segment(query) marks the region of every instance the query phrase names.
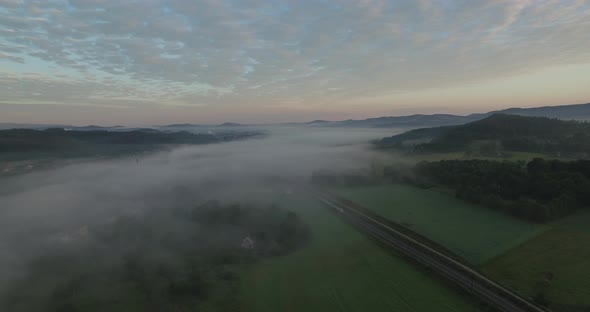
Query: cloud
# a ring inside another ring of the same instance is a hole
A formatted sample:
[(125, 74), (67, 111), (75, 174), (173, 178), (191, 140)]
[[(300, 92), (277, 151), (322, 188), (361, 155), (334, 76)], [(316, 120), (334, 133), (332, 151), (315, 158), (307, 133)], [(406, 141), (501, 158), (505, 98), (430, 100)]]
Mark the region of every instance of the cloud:
[(19, 6), (22, 2), (21, 0), (0, 0), (0, 6), (12, 8)]
[[(62, 84), (63, 100), (82, 102), (103, 97), (106, 103), (122, 97), (130, 97), (167, 104), (216, 103), (219, 97), (242, 97), (253, 103), (272, 98), (283, 101), (307, 100), (301, 105), (318, 105), (353, 99), (361, 101), (367, 94), (385, 95), (394, 92), (412, 92), (425, 88), (456, 86), (475, 81), (504, 77), (549, 66), (590, 61), (590, 9), (587, 1), (444, 1), (428, 0), (414, 1), (348, 0), (321, 2), (316, 1), (206, 0), (148, 0), (139, 2), (130, 0), (4, 1), (0, 14), (0, 51), (3, 63), (13, 62), (8, 71), (20, 75), (21, 62), (29, 70), (47, 74), (74, 71), (78, 76), (76, 84), (88, 84), (86, 76), (111, 77), (117, 84), (94, 85), (97, 91), (79, 92), (68, 89), (70, 83)], [(3, 88), (2, 98), (25, 102), (29, 101), (18, 90)], [(38, 88), (40, 82), (17, 77), (23, 88)], [(57, 88), (59, 84), (51, 84), (40, 88)]]

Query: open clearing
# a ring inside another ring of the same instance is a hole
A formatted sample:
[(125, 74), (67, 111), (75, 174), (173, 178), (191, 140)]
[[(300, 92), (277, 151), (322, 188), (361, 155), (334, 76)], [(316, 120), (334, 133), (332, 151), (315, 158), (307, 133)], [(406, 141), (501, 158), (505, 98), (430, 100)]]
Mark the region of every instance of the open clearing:
[(492, 260), (484, 266), (484, 270), (491, 276), (521, 293), (532, 297), (541, 294), (557, 311), (590, 311), (590, 213), (579, 213), (552, 224), (550, 230), (501, 256)]
[(294, 254), (261, 262), (243, 271), (239, 293), (241, 304), (245, 311), (422, 311), (477, 311), (479, 306), (466, 297), (405, 260), (389, 253), (345, 223), (312, 198), (297, 195), (282, 200), (280, 204), (298, 212), (308, 223), (312, 231), (312, 240), (307, 246)]
[(448, 194), (434, 190), (427, 190), (414, 187), (396, 184), (388, 184), (375, 186), (339, 188), (335, 190), (338, 194), (372, 210), (381, 215), (405, 226), (437, 242), (451, 250), (475, 265), (480, 265), (495, 256), (499, 255), (548, 229), (546, 226), (529, 223), (480, 206), (464, 202)]

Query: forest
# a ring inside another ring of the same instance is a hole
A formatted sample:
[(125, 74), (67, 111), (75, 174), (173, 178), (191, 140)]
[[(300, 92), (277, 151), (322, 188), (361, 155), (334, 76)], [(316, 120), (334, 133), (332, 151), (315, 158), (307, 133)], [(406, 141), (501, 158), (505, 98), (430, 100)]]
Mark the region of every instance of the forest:
[(411, 169), (403, 172), (400, 168), (386, 167), (384, 173), (386, 177), (395, 181), (401, 181), (423, 187), (439, 186), (453, 190), (457, 197), (534, 222), (546, 222), (563, 217), (579, 209), (586, 209), (590, 204), (590, 195), (587, 191), (590, 187), (590, 161), (586, 160), (569, 161), (547, 160), (537, 158), (527, 163), (521, 162), (481, 160), (445, 160), (433, 162), (420, 162)]
[(67, 130), (60, 128), (53, 128), (44, 130), (20, 129), (0, 130), (0, 160), (20, 160), (24, 159), (111, 156), (123, 155), (131, 153), (140, 153), (146, 151), (152, 151), (166, 145), (193, 144), (207, 144), (241, 139), (255, 136), (260, 134), (252, 131), (227, 131), (218, 134), (206, 133), (193, 133), (185, 131), (175, 132), (166, 132), (153, 129), (143, 129), (127, 131), (113, 131), (95, 130), (91, 131)]
[(507, 152), (525, 152), (547, 154), (577, 158), (586, 158), (590, 153), (590, 123), (581, 121), (567, 121), (542, 117), (530, 117), (502, 114), (496, 114), (484, 119), (463, 125), (432, 128), (417, 129), (398, 135), (377, 140), (374, 144), (379, 148), (388, 148), (411, 154), (416, 154), (450, 152), (463, 152), (470, 153), (474, 151), (486, 156), (501, 156)]
[(3, 294), (0, 309), (9, 311), (194, 311), (216, 296), (221, 296), (226, 304), (234, 304), (239, 276), (235, 271), (238, 267), (251, 264), (263, 258), (285, 255), (303, 246), (309, 239), (309, 229), (295, 213), (275, 206), (256, 206), (244, 204), (222, 204), (216, 201), (209, 201), (192, 208), (155, 209), (134, 215), (120, 216), (106, 223), (89, 226), (85, 225), (55, 238), (52, 247), (28, 264), (27, 274), (13, 284), (10, 290)]

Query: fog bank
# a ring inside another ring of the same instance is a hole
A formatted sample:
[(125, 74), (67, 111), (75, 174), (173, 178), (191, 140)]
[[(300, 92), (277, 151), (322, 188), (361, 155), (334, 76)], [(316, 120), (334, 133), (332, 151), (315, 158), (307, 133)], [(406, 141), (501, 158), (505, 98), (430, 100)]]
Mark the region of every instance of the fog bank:
[(285, 188), (292, 184), (306, 182), (313, 171), (318, 169), (345, 170), (366, 167), (372, 159), (383, 156), (369, 149), (368, 140), (394, 134), (398, 131), (387, 129), (317, 129), (297, 127), (278, 127), (268, 129), (269, 135), (263, 138), (218, 144), (187, 146), (138, 158), (129, 158), (78, 163), (53, 170), (35, 172), (0, 180), (0, 290), (13, 278), (23, 273), (30, 260), (52, 248), (70, 242), (83, 233), (86, 226), (107, 221), (118, 216), (139, 214), (146, 209), (165, 209), (179, 205), (194, 205), (209, 199), (228, 201), (257, 200), (267, 196), (269, 191)]

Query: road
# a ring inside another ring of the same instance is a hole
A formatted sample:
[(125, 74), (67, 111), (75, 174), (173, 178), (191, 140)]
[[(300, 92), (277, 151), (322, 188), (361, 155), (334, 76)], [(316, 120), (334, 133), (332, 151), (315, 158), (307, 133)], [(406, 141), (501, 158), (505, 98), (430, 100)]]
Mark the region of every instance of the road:
[(450, 255), (421, 241), (412, 235), (408, 235), (408, 230), (403, 232), (391, 225), (389, 221), (364, 208), (352, 204), (334, 195), (313, 189), (312, 193), (324, 204), (332, 209), (344, 219), (351, 224), (368, 235), (388, 246), (409, 257), (432, 270), (448, 281), (462, 288), (468, 293), (500, 311), (513, 312), (549, 312), (546, 308), (541, 307), (503, 287)]

